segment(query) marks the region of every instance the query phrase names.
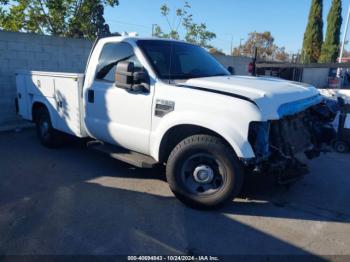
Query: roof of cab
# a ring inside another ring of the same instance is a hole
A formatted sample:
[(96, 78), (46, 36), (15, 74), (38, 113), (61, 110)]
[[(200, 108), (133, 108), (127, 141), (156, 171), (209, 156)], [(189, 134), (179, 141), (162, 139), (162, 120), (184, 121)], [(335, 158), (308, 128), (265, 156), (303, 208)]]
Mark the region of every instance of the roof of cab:
[(139, 40), (148, 40), (165, 41), (171, 41), (184, 43), (184, 41), (170, 39), (166, 39), (157, 37), (146, 37), (130, 36), (127, 35), (123, 36), (110, 36), (104, 37), (99, 39), (99, 41), (103, 40), (104, 42), (115, 41), (121, 41), (132, 42), (136, 42)]

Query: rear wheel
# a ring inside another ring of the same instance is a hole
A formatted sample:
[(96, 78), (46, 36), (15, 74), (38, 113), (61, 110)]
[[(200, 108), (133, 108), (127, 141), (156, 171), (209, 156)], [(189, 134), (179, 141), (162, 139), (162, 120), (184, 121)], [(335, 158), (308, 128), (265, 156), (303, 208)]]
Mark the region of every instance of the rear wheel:
[(58, 131), (53, 128), (48, 110), (44, 107), (42, 107), (37, 110), (35, 121), (36, 119), (36, 125), (37, 135), (39, 139), (42, 144), (43, 145), (49, 148), (52, 148), (57, 147), (60, 143), (60, 136), (58, 132)]
[(239, 194), (242, 186), (243, 178), (243, 173), (234, 151), (219, 138), (206, 135), (196, 135), (183, 140), (172, 152), (168, 160), (166, 170), (167, 178), (170, 188), (180, 201), (191, 207), (205, 209), (217, 208), (230, 201)]

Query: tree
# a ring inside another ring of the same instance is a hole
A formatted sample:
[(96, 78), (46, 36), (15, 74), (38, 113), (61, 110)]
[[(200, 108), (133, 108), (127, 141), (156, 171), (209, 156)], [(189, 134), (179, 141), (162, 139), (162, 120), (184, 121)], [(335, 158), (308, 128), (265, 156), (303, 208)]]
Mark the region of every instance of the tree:
[(319, 60), (319, 62), (323, 63), (332, 62), (336, 62), (339, 54), (341, 28), (342, 22), (342, 0), (333, 0), (331, 8), (327, 18), (327, 29), (325, 42), (323, 43)]
[(210, 48), (209, 48), (208, 52), (209, 50), (209, 54), (210, 53), (213, 55), (224, 56), (225, 54), (223, 51), (214, 47)]
[(317, 63), (321, 53), (321, 49), (323, 40), (323, 19), (322, 15), (323, 9), (323, 4), (322, 0), (312, 0), (311, 5), (308, 22), (304, 36), (303, 46), (302, 51), (302, 63)]
[(48, 34), (58, 36), (63, 36), (92, 39), (99, 35), (104, 35), (109, 34), (109, 26), (105, 23), (104, 14), (104, 7), (109, 6), (113, 7), (119, 5), (119, 0), (15, 0), (11, 1), (7, 0), (0, 0), (0, 28), (4, 30), (36, 33), (43, 34)]
[(275, 52), (275, 59), (279, 61), (285, 61), (283, 62), (289, 61), (290, 56), (289, 55), (285, 50), (285, 47), (280, 47), (282, 48), (277, 48)]
[(185, 31), (184, 40), (190, 43), (197, 44), (208, 49), (212, 47), (209, 43), (215, 38), (216, 38), (216, 34), (208, 30), (206, 23), (195, 23), (193, 20), (193, 15), (189, 13), (191, 5), (186, 1), (183, 7), (176, 9), (174, 16), (177, 18), (175, 23), (171, 23), (169, 18), (171, 10), (167, 4), (163, 4), (160, 9), (162, 14), (165, 18), (168, 24), (170, 31), (165, 33), (158, 24), (155, 28), (154, 35), (158, 37), (165, 38), (174, 39), (178, 40), (181, 39), (180, 30), (180, 26), (182, 26), (184, 31)]
[(274, 44), (274, 38), (270, 32), (267, 31), (262, 33), (256, 32), (249, 33), (247, 41), (241, 46), (234, 48), (232, 55), (237, 56), (241, 56), (241, 55), (250, 57), (254, 56), (255, 48), (257, 48), (257, 57), (260, 59), (265, 59), (274, 60), (276, 59), (282, 61), (286, 61), (289, 59), (289, 55), (285, 51), (285, 47), (279, 47)]

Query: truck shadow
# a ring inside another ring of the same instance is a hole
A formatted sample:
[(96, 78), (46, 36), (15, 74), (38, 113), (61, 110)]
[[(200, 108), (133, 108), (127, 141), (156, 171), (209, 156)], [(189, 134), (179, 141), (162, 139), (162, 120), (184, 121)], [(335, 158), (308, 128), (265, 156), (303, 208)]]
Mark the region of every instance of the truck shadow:
[[(105, 255), (137, 255), (141, 254), (154, 255), (184, 254), (191, 255), (209, 254), (214, 255), (280, 255), (284, 254), (295, 255), (312, 255), (301, 248), (243, 223), (220, 212), (204, 212), (192, 210), (183, 206), (172, 197), (161, 197), (133, 191), (106, 187), (89, 183), (83, 182), (59, 187), (38, 197), (19, 202), (15, 208), (2, 208), (0, 254), (59, 254), (72, 255), (76, 254)], [(9, 220), (10, 224), (4, 225), (5, 220)]]
[[(158, 190), (141, 192), (132, 183), (134, 179), (143, 179), (145, 184), (149, 180), (163, 190), (167, 188), (162, 170), (141, 170), (86, 149), (79, 143), (72, 143), (58, 150), (48, 150), (40, 146), (35, 138), (34, 130), (16, 134), (0, 134), (0, 165), (2, 169), (0, 176), (3, 182), (0, 186), (0, 254), (91, 254), (95, 255), (128, 254), (199, 254), (222, 255), (234, 254), (239, 255), (313, 255), (301, 247), (306, 239), (300, 239), (298, 246), (273, 235), (266, 229), (259, 229), (241, 221), (247, 216), (248, 221), (253, 217), (261, 219), (286, 219), (334, 222), (324, 217), (314, 216), (293, 210), (277, 207), (268, 203), (255, 203), (238, 201), (220, 210), (207, 212), (194, 210), (186, 207), (170, 194), (166, 196), (159, 194)], [(93, 182), (104, 177), (114, 180), (112, 186)], [(123, 185), (125, 178), (130, 181), (127, 186)]]

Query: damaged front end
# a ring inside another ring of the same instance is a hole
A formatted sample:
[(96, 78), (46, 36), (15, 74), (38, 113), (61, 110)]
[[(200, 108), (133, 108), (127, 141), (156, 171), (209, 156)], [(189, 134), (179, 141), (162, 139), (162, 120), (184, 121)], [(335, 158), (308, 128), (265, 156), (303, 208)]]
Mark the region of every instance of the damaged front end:
[(281, 117), (282, 119), (265, 122), (252, 122), (250, 126), (248, 139), (254, 150), (256, 157), (253, 162), (247, 164), (251, 171), (258, 173), (265, 173), (274, 174), (279, 184), (287, 184), (299, 178), (308, 173), (307, 166), (301, 160), (304, 154), (309, 159), (318, 157), (322, 151), (325, 151), (326, 146), (329, 145), (334, 138), (336, 133), (331, 124), (336, 115), (336, 111), (335, 106), (328, 101), (323, 101), (298, 113)]

